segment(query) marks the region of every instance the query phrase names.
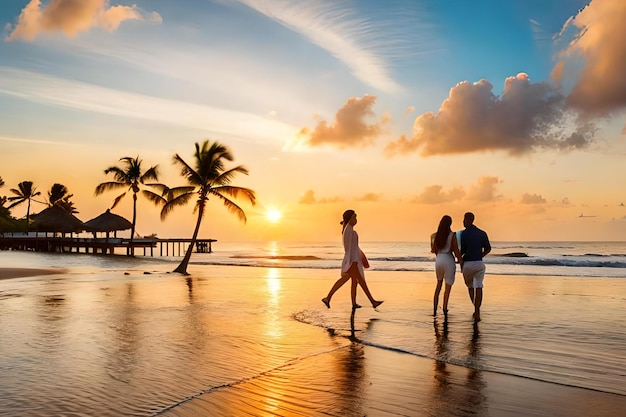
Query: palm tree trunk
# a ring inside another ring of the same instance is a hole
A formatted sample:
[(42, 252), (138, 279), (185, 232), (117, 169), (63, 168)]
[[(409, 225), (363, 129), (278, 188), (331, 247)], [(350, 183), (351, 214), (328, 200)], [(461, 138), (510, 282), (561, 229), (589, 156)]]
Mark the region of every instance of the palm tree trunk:
[(190, 244), (187, 250), (183, 259), (176, 269), (172, 272), (182, 273), (180, 274), (188, 275), (187, 271), (187, 267), (191, 257), (192, 252), (196, 242), (200, 227), (203, 216), (204, 208), (204, 202), (202, 202), (199, 207), (198, 212), (198, 216), (196, 224)]
[(29, 231), (29, 227), (30, 209), (30, 199), (28, 199), (27, 207), (26, 222), (26, 233), (28, 236)]
[[(133, 195), (133, 217), (132, 221), (131, 234), (129, 244), (130, 256), (134, 256), (134, 248), (133, 243), (135, 232), (136, 218), (136, 214), (137, 196), (135, 192)], [(128, 250), (127, 252), (127, 256), (129, 254)]]

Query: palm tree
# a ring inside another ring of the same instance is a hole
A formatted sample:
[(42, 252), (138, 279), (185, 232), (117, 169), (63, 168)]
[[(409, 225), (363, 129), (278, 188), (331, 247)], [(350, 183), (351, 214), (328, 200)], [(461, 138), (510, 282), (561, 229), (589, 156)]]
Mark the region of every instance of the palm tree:
[(77, 214), (78, 212), (74, 206), (74, 203), (70, 200), (73, 196), (73, 194), (69, 194), (67, 187), (59, 183), (55, 183), (48, 192), (48, 206), (51, 207), (56, 205), (61, 207), (71, 214)]
[(27, 202), (26, 227), (26, 233), (28, 233), (30, 214), (31, 201), (39, 202), (33, 198), (41, 194), (33, 185), (33, 181), (24, 181), (18, 184), (18, 189), (10, 189), (11, 192), (15, 194), (15, 196), (9, 197), (6, 199), (9, 201), (15, 201), (7, 207), (10, 209), (24, 202)]
[(135, 233), (137, 206), (137, 195), (139, 192), (150, 201), (157, 205), (165, 203), (165, 199), (160, 195), (148, 190), (140, 188), (143, 185), (166, 189), (164, 185), (156, 183), (148, 184), (145, 182), (151, 180), (158, 181), (158, 165), (150, 167), (147, 171), (143, 172), (141, 166), (142, 160), (137, 156), (136, 158), (124, 157), (119, 160), (123, 162), (123, 167), (112, 166), (104, 170), (105, 174), (113, 173), (115, 181), (105, 182), (98, 185), (95, 190), (95, 196), (99, 195), (108, 190), (114, 190), (122, 188), (129, 188), (116, 198), (111, 207), (112, 210), (125, 196), (128, 191), (133, 192), (133, 214), (129, 250), (131, 255), (134, 255), (133, 241)]
[[(7, 197), (5, 196), (0, 196), (0, 211), (3, 210), (7, 210), (8, 213), (8, 209), (5, 208), (4, 205), (7, 201)], [(5, 185), (4, 181), (1, 176), (0, 179), (0, 188), (1, 188)], [(3, 213), (5, 212), (0, 212), (0, 214)]]
[(233, 156), (227, 147), (217, 142), (205, 140), (203, 144), (195, 143), (194, 166), (192, 167), (177, 154), (173, 158), (174, 164), (181, 167), (181, 174), (187, 181), (189, 185), (166, 190), (167, 200), (161, 211), (162, 220), (176, 207), (186, 204), (193, 196), (197, 195), (194, 211), (198, 213), (195, 227), (190, 244), (183, 259), (174, 272), (187, 274), (187, 268), (193, 249), (195, 245), (207, 202), (211, 196), (219, 199), (229, 211), (237, 215), (242, 222), (247, 220), (244, 211), (230, 198), (245, 197), (253, 206), (256, 202), (255, 192), (251, 189), (229, 185), (237, 173), (248, 174), (247, 169), (240, 165), (230, 169), (225, 169), (224, 160), (233, 161)]
[[(7, 201), (7, 197), (5, 196), (0, 196), (0, 226), (3, 220), (9, 221), (10, 219), (10, 214), (9, 210), (5, 206), (5, 205)], [(0, 178), (0, 188), (2, 188), (5, 184), (1, 176)]]

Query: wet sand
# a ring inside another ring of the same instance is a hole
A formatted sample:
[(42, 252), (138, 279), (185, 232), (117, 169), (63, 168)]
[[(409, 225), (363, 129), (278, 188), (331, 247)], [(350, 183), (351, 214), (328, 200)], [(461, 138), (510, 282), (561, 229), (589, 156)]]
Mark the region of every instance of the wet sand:
[(12, 268), (0, 267), (0, 279), (18, 278), (23, 277), (30, 277), (44, 275), (61, 274), (67, 272), (67, 269), (39, 268)]
[(171, 417), (218, 416), (405, 416), (485, 416), (501, 417), (528, 416), (565, 417), (621, 417), (626, 406), (626, 397), (495, 373), (474, 370), (399, 353), (379, 349), (354, 343), (328, 354), (310, 357), (227, 389), (216, 389), (191, 399), (160, 415)]
[[(431, 273), (370, 272), (367, 277), (373, 292), (386, 302), (377, 312), (365, 305), (350, 317), (349, 288), (340, 289), (329, 310), (319, 301), (337, 277), (337, 271), (190, 265), (190, 277), (170, 273), (172, 265), (131, 263), (133, 270), (110, 265), (63, 272), (62, 268), (0, 268), (1, 278), (34, 276), (30, 280), (3, 281), (0, 290), (0, 415), (40, 416), (63, 415), (124, 416), (462, 416), (600, 416), (621, 416), (626, 408), (626, 396), (485, 370), (483, 366), (491, 360), (490, 338), (502, 323), (508, 330), (515, 321), (535, 323), (547, 314), (556, 322), (560, 311), (572, 318), (572, 297), (555, 296), (561, 286), (571, 291), (571, 281), (555, 280), (546, 296), (532, 285), (545, 285), (537, 278), (489, 276), (489, 291), (480, 330), (471, 324), (471, 311), (464, 288), (457, 285), (452, 292), (449, 340), (440, 338), (441, 321), (431, 318), (433, 281)], [(403, 341), (404, 334), (411, 343), (446, 350), (451, 358), (460, 356), (476, 361), (475, 366), (461, 366), (370, 344), (367, 339)], [(590, 292), (622, 292), (621, 280), (601, 284), (597, 279)], [(517, 337), (510, 341), (498, 338), (495, 342), (519, 347), (525, 341)], [(36, 279), (36, 275), (59, 274), (54, 280)], [(577, 310), (585, 311), (585, 305), (579, 302)], [(536, 300), (541, 310), (526, 300)], [(546, 312), (549, 302), (556, 310)], [(596, 298), (585, 296), (589, 304)]]

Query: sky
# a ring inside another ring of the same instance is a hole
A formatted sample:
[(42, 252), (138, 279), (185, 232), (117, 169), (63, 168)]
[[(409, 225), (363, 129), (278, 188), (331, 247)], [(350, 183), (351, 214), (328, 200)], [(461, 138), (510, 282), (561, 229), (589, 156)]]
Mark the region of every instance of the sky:
[[(348, 208), (357, 211), (361, 241), (427, 241), (443, 215), (453, 216), (453, 229), (461, 229), (463, 213), (470, 210), (493, 241), (564, 241), (625, 240), (626, 230), (626, 76), (626, 3), (622, 0), (385, 0), (176, 0), (3, 0), (0, 4), (3, 39), (0, 43), (0, 177), (6, 182), (0, 193), (8, 197), (20, 181), (31, 181), (44, 196), (55, 182), (68, 187), (81, 220), (88, 221), (108, 209), (119, 192), (94, 195), (96, 185), (114, 179), (103, 172), (124, 157), (139, 157), (145, 169), (158, 164), (161, 182), (174, 187), (185, 184), (172, 160), (175, 153), (191, 162), (195, 143), (209, 139), (228, 146), (235, 158), (228, 166), (244, 165), (250, 174), (237, 176), (232, 184), (254, 189), (258, 204), (240, 203), (248, 218), (244, 224), (218, 201), (210, 200), (199, 236), (224, 241), (339, 241), (341, 213)], [(157, 207), (139, 197), (137, 232), (165, 237), (191, 237), (195, 220), (192, 204), (177, 209), (162, 222)], [(132, 217), (132, 198), (127, 197), (112, 211), (128, 218)], [(26, 215), (25, 204), (11, 209), (16, 218)], [(34, 213), (46, 207), (33, 202)]]

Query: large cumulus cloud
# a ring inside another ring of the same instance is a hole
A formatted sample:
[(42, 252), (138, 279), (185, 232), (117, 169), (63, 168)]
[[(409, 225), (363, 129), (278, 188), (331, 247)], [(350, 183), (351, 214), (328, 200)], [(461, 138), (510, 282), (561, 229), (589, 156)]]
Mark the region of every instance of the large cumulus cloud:
[(605, 116), (616, 110), (626, 108), (626, 0), (594, 0), (574, 17), (567, 21), (562, 33), (574, 30), (577, 34), (566, 50), (560, 55), (560, 59), (553, 71), (553, 78), (562, 82), (566, 74), (576, 72), (576, 68), (582, 67), (577, 75), (574, 85), (567, 99), (568, 104), (589, 116)]
[(594, 131), (593, 124), (581, 122), (565, 108), (565, 98), (554, 88), (546, 83), (531, 83), (527, 74), (521, 73), (514, 77), (508, 77), (505, 81), (503, 92), (501, 96), (494, 95), (492, 84), (484, 79), (474, 83), (464, 81), (453, 87), (437, 114), (430, 112), (418, 116), (414, 123), (412, 136), (408, 138), (404, 136), (388, 144), (385, 150), (388, 155), (403, 154), (420, 151), (423, 156), (494, 150), (502, 150), (514, 155), (519, 155), (541, 148), (567, 149), (584, 147), (591, 141)]
[(8, 25), (10, 33), (6, 39), (10, 41), (17, 40), (33, 41), (39, 34), (44, 33), (60, 32), (70, 37), (96, 27), (111, 31), (115, 31), (124, 20), (149, 20), (160, 23), (161, 19), (159, 13), (146, 14), (140, 11), (136, 5), (130, 6), (115, 5), (111, 6), (108, 0), (51, 0), (47, 5), (43, 6), (41, 0), (31, 0), (21, 12), (15, 25)]
[(304, 128), (299, 133), (298, 142), (309, 147), (330, 146), (342, 149), (354, 147), (365, 147), (371, 145), (380, 134), (388, 120), (388, 116), (384, 115), (381, 119), (368, 123), (367, 118), (375, 116), (372, 108), (376, 100), (375, 96), (366, 94), (362, 98), (354, 97), (349, 98), (346, 102), (337, 112), (333, 123), (321, 120), (314, 129)]

